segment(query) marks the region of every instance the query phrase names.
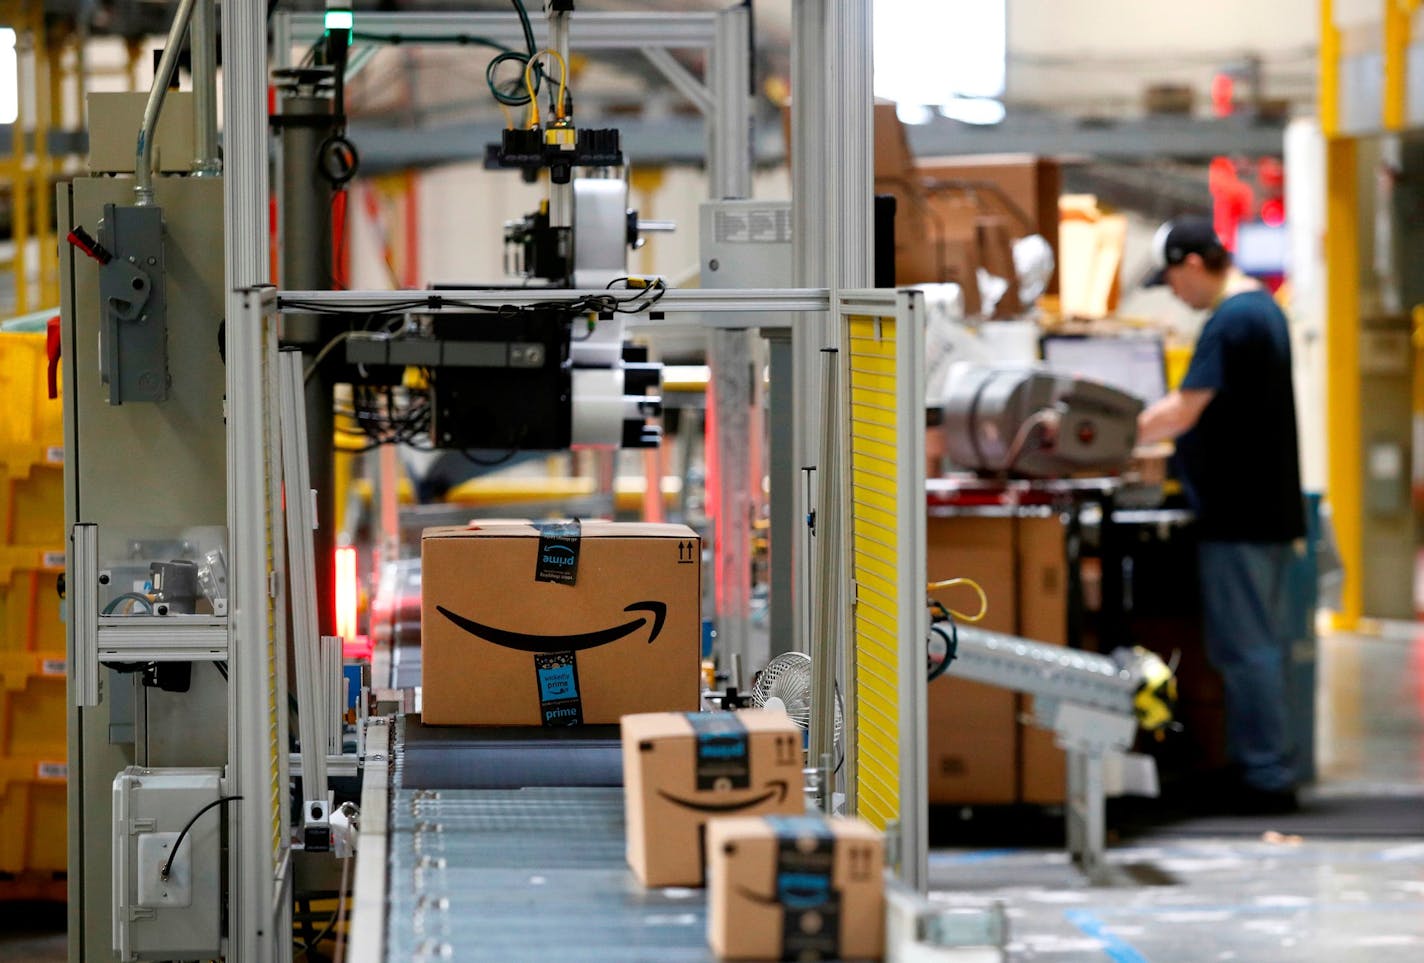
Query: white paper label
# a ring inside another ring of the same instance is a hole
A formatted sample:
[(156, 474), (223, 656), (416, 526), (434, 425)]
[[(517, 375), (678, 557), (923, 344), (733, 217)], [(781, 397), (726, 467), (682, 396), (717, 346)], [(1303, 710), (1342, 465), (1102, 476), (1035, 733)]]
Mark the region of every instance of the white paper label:
[(36, 766), (36, 775), (39, 780), (67, 780), (67, 767), (66, 763), (50, 762), (39, 762)]

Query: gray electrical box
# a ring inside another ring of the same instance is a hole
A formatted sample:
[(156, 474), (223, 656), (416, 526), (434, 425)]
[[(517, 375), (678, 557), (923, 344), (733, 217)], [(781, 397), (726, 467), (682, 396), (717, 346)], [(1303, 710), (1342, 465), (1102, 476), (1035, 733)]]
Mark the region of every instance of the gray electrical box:
[[(700, 210), (701, 287), (709, 289), (773, 289), (790, 287), (792, 282), (792, 214), (790, 201), (748, 200), (722, 200), (702, 203)], [(719, 327), (757, 327), (770, 324), (774, 319), (764, 314), (725, 313), (707, 316), (709, 321)]]
[[(113, 875), (115, 887), (114, 948), (122, 961), (209, 958), (221, 954), (222, 844), (223, 804), (214, 805), (221, 797), (221, 772), (217, 769), (182, 768), (160, 769), (129, 767), (115, 778), (113, 786)], [(179, 836), (191, 820), (186, 836)]]
[(103, 315), (100, 362), (101, 379), (108, 387), (108, 399), (111, 406), (133, 401), (160, 402), (168, 398), (169, 385), (167, 333), (167, 298), (164, 271), (164, 226), (162, 209), (156, 206), (125, 206), (107, 204), (99, 230), (100, 242), (110, 253), (110, 259), (99, 268), (100, 293)]

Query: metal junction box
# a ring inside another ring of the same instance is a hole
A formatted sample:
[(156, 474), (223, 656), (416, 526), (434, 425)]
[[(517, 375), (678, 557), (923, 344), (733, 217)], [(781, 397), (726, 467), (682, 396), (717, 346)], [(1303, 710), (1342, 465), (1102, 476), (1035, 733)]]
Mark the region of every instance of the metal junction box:
[[(214, 958), (221, 953), (223, 805), (199, 812), (222, 797), (220, 769), (149, 769), (130, 766), (114, 779), (113, 869), (115, 889), (114, 948), (122, 961)], [(191, 819), (193, 824), (180, 842), (179, 835)]]

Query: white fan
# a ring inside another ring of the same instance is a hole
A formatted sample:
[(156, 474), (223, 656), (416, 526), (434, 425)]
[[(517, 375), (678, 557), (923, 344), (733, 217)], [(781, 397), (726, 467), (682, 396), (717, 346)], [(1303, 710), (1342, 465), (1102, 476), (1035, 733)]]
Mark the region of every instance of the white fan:
[[(811, 712), (812, 662), (808, 655), (798, 652), (790, 652), (775, 656), (755, 678), (751, 693), (751, 702), (755, 707), (785, 712), (803, 731), (809, 729)], [(843, 710), (838, 686), (835, 701), (834, 741), (837, 770), (843, 757)]]

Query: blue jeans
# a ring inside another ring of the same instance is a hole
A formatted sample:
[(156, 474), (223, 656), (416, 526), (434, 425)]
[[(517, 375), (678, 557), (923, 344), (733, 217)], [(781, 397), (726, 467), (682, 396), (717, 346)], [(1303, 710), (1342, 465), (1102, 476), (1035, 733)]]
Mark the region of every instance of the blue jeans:
[(1293, 544), (1204, 541), (1198, 546), (1207, 657), (1224, 679), (1228, 754), (1247, 786), (1264, 791), (1283, 791), (1295, 787), (1297, 778), (1287, 692), (1291, 624), (1286, 573), (1296, 554)]

